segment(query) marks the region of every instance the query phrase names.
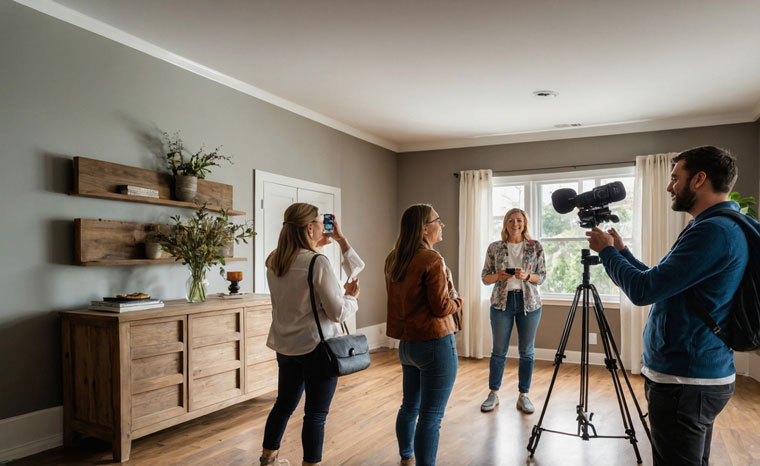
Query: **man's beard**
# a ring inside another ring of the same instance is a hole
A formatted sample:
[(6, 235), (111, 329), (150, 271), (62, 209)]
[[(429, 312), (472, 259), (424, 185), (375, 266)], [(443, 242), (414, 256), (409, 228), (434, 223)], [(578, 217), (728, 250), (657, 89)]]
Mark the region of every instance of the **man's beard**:
[[(696, 192), (690, 189), (691, 188), (687, 185), (685, 189), (682, 193), (674, 193), (674, 199), (672, 205), (672, 210), (676, 211), (685, 212), (689, 212), (694, 205), (696, 201)], [(690, 178), (687, 182), (688, 183), (690, 181)]]

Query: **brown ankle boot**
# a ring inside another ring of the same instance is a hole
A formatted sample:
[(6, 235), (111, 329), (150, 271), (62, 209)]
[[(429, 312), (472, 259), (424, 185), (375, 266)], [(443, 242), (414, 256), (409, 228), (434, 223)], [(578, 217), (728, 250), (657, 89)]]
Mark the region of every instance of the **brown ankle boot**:
[(400, 462), (400, 466), (413, 466), (415, 465), (415, 461), (414, 457), (412, 457), (408, 459), (404, 459), (402, 458)]
[(290, 466), (290, 462), (285, 459), (278, 459), (277, 455), (270, 457), (259, 457), (260, 462), (260, 466)]

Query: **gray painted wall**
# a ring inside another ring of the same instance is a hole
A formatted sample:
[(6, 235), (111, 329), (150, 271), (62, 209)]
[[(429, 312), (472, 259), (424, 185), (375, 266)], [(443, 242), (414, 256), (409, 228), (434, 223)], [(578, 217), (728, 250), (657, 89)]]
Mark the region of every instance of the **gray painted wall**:
[[(11, 2), (0, 2), (0, 135), (3, 169), (0, 173), (0, 209), (3, 215), (0, 272), (0, 366), (5, 376), (0, 379), (0, 419), (61, 404), (59, 320), (56, 311), (84, 307), (90, 300), (119, 292), (144, 291), (164, 299), (182, 299), (188, 273), (182, 265), (107, 267), (72, 267), (74, 217), (159, 222), (176, 213), (191, 214), (188, 210), (68, 196), (72, 183), (71, 158), (76, 155), (148, 168), (160, 167), (154, 153), (157, 130), (180, 131), (189, 147), (224, 145), (223, 151), (234, 156), (234, 165), (215, 169), (208, 179), (234, 185), (234, 208), (253, 214), (253, 169), (258, 169), (342, 188), (342, 227), (368, 266), (361, 276), (359, 328), (385, 321), (385, 294), (381, 263), (395, 236), (397, 200), (397, 154), (313, 122), (93, 34)], [(248, 257), (248, 263), (230, 263), (229, 270), (244, 270), (243, 291), (252, 291), (253, 246), (236, 246), (236, 255)], [(224, 291), (227, 284), (214, 269), (209, 275), (212, 292)]]
[[(446, 224), (443, 241), (436, 246), (456, 275), (458, 266), (458, 181), (452, 174), (461, 170), (489, 168), (495, 171), (502, 171), (534, 169), (539, 170), (551, 167), (586, 164), (633, 161), (637, 155), (680, 151), (695, 146), (710, 144), (727, 148), (737, 157), (740, 173), (735, 189), (746, 195), (758, 196), (758, 128), (760, 122), (742, 124), (597, 137), (409, 153), (399, 154), (399, 213), (413, 203), (425, 202), (433, 205)], [(536, 343), (536, 348), (556, 348), (567, 314), (567, 307), (545, 306)], [(619, 345), (619, 311), (609, 309), (607, 315)], [(578, 350), (580, 338), (572, 338), (567, 349)], [(603, 351), (600, 344), (591, 351)]]

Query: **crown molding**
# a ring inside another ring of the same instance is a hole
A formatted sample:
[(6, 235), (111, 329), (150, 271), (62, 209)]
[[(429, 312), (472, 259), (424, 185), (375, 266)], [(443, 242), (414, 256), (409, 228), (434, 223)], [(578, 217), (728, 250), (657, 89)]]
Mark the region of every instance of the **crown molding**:
[(254, 86), (183, 57), (107, 24), (90, 17), (50, 0), (14, 0), (15, 2), (50, 16), (144, 53), (268, 103), (334, 129), (394, 152), (398, 152), (397, 144), (377, 136), (358, 129)]
[(756, 121), (760, 112), (759, 106), (751, 112), (735, 114), (693, 118), (684, 118), (661, 120), (646, 120), (598, 125), (576, 128), (539, 130), (480, 137), (463, 138), (432, 142), (399, 144), (399, 153), (462, 148), (555, 140), (602, 136), (688, 128), (752, 122)]

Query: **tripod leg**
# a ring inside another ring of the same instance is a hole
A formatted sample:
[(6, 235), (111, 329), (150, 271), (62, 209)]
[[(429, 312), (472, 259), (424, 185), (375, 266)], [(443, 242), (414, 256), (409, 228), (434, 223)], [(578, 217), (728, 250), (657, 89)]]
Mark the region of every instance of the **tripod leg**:
[(584, 440), (589, 440), (588, 428), (593, 414), (588, 411), (588, 392), (589, 372), (588, 368), (589, 358), (589, 343), (588, 339), (589, 323), (588, 313), (589, 309), (589, 289), (584, 278), (583, 288), (582, 311), (581, 341), (580, 374), (579, 401), (576, 407), (577, 419), (577, 434)]
[[(640, 453), (637, 445), (638, 441), (636, 437), (635, 431), (623, 388), (618, 375), (618, 363), (619, 361), (624, 376), (627, 382), (627, 376), (619, 358), (612, 333), (605, 315), (601, 300), (596, 289), (591, 284), (591, 289), (594, 299), (594, 309), (600, 332), (600, 337), (604, 350), (606, 367), (610, 373), (613, 383), (626, 437), (628, 438), (634, 450), (638, 464), (642, 463)], [(638, 409), (638, 404), (635, 395), (632, 391), (631, 394)], [(613, 356), (612, 350), (614, 346), (616, 355)]]
[(565, 358), (565, 351), (574, 319), (582, 289), (580, 284), (576, 290), (574, 298), (571, 306), (568, 315), (554, 360), (554, 371), (539, 419), (538, 423), (533, 427), (527, 448), (530, 453), (530, 457), (533, 457), (539, 441), (542, 430), (543, 432), (542, 424), (545, 415), (562, 360)]
[[(604, 324), (607, 332), (610, 336), (609, 342), (611, 348), (620, 364), (620, 368), (632, 399), (634, 403), (641, 422), (647, 436), (651, 445), (651, 434), (647, 419), (648, 413), (644, 414), (634, 392), (621, 358), (619, 350), (614, 339), (607, 320), (602, 311), (602, 315), (604, 318)], [(598, 300), (598, 305), (603, 312), (601, 305), (601, 301), (595, 288), (594, 289), (595, 299)]]

